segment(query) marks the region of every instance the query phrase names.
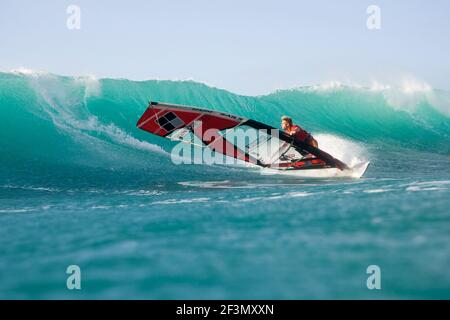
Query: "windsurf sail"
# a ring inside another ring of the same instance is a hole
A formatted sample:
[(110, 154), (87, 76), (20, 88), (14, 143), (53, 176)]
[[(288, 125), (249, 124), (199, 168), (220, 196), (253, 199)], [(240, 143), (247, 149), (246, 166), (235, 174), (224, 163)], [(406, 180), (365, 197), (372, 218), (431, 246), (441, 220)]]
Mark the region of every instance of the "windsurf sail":
[[(348, 169), (347, 165), (324, 151), (297, 140), (282, 131), (260, 122), (247, 118), (211, 110), (188, 106), (156, 102), (150, 102), (148, 107), (137, 123), (137, 127), (153, 134), (173, 140), (187, 142), (197, 145), (208, 147), (215, 151), (227, 156), (260, 166), (284, 170), (316, 169), (321, 168), (337, 168), (341, 170)], [(244, 131), (248, 133), (248, 129), (257, 131), (257, 134), (247, 135), (244, 143), (236, 140), (237, 133)]]

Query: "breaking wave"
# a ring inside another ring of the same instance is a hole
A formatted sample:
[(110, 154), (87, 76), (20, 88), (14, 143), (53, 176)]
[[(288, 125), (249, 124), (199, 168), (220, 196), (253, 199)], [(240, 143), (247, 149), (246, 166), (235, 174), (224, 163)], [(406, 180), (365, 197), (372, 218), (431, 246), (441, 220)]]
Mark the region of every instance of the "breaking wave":
[(0, 115), (2, 119), (0, 149), (3, 156), (0, 161), (3, 168), (46, 167), (99, 168), (115, 170), (161, 170), (171, 165), (169, 153), (171, 143), (135, 128), (136, 122), (145, 109), (149, 100), (192, 105), (249, 117), (278, 127), (280, 115), (288, 114), (316, 136), (323, 148), (345, 161), (352, 163), (358, 160), (355, 156), (367, 158), (366, 149), (378, 151), (396, 147), (448, 155), (450, 151), (450, 96), (448, 92), (435, 90), (425, 84), (407, 83), (402, 87), (395, 88), (375, 83), (372, 87), (348, 86), (337, 83), (283, 90), (261, 96), (243, 96), (192, 81), (164, 81), (160, 80), (134, 81), (123, 79), (98, 79), (93, 76), (69, 77), (40, 72), (19, 70), (0, 74)]

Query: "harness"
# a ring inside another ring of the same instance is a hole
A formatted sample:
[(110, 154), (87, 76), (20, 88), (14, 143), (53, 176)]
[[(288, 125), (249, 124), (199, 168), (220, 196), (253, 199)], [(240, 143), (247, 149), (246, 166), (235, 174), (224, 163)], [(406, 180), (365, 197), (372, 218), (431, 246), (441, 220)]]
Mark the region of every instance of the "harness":
[(306, 143), (309, 144), (310, 144), (313, 138), (311, 134), (298, 126), (294, 125), (294, 126), (290, 127), (298, 132), (294, 135), (294, 137), (295, 139)]

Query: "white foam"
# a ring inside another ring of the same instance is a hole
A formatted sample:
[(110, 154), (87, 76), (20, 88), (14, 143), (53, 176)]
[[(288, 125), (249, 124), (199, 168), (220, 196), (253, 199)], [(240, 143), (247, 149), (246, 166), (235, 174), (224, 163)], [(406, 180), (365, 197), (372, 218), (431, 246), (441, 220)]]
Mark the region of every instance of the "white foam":
[(84, 86), (85, 90), (83, 100), (84, 104), (87, 105), (87, 99), (90, 97), (99, 96), (101, 92), (101, 86), (99, 81), (95, 75), (86, 75), (84, 76), (80, 76), (75, 78), (75, 81), (83, 86)]
[(18, 74), (16, 75), (35, 76), (40, 76), (49, 74), (49, 73), (44, 71), (31, 69), (29, 68), (21, 67), (17, 67), (19, 68), (15, 68), (8, 70), (9, 73)]
[(412, 184), (419, 185), (449, 185), (450, 183), (450, 181), (446, 180), (433, 180), (433, 181), (415, 182)]
[(351, 167), (359, 163), (368, 161), (368, 153), (363, 145), (357, 143), (343, 138), (335, 135), (320, 133), (316, 133), (318, 134), (313, 134), (314, 138), (318, 141), (319, 147), (321, 149), (332, 155), (334, 157), (342, 161)]
[(145, 150), (162, 154), (169, 156), (170, 155), (159, 146), (143, 141), (137, 139), (133, 137), (126, 133), (121, 129), (112, 124), (104, 125), (99, 123), (96, 117), (94, 117), (96, 124), (93, 129), (94, 130), (100, 132), (106, 133), (110, 137), (114, 139), (117, 143), (133, 147), (137, 149)]
[[(21, 73), (28, 76), (32, 76), (30, 83), (34, 89), (42, 98), (46, 102), (42, 104), (42, 110), (32, 109), (40, 117), (39, 111), (43, 111), (52, 121), (56, 127), (74, 137), (89, 139), (88, 140), (91, 145), (93, 140), (102, 143), (109, 142), (92, 133), (100, 133), (118, 144), (131, 147), (137, 149), (155, 152), (168, 156), (170, 155), (160, 147), (156, 145), (143, 141), (137, 139), (111, 123), (107, 124), (101, 123), (96, 116), (89, 114), (88, 108), (79, 108), (80, 101), (73, 101), (74, 97), (70, 96), (70, 93), (63, 86), (56, 75), (51, 74), (24, 68), (20, 68), (9, 72)], [(79, 86), (84, 89), (83, 102), (86, 107), (88, 97), (96, 96), (101, 93), (101, 85), (97, 78), (93, 75), (86, 75), (84, 76), (74, 77), (74, 86)]]
[(288, 193), (272, 195), (270, 196), (259, 197), (255, 197), (243, 198), (236, 201), (241, 202), (245, 202), (264, 201), (268, 201), (275, 200), (292, 198), (301, 197), (307, 197), (312, 195), (315, 193), (301, 192), (288, 192)]
[(186, 186), (203, 188), (220, 189), (240, 189), (253, 188), (257, 186), (258, 185), (243, 182), (241, 181), (237, 181), (239, 182), (226, 180), (224, 181), (194, 181), (178, 182), (179, 185)]
[[(75, 112), (78, 110), (70, 110), (70, 106), (61, 106), (52, 99), (46, 90), (38, 88), (42, 96), (50, 107), (44, 106), (44, 110), (51, 118), (55, 126), (65, 131), (68, 131), (85, 137), (91, 139), (98, 139), (90, 135), (91, 132), (103, 133), (114, 141), (119, 144), (133, 147), (133, 148), (155, 152), (169, 156), (169, 154), (160, 147), (156, 145), (143, 141), (137, 139), (124, 132), (124, 131), (113, 124), (102, 124), (96, 116), (90, 115), (86, 118), (78, 118), (81, 116)], [(86, 99), (89, 94), (92, 94), (92, 88), (91, 91), (86, 88), (84, 99)], [(87, 80), (95, 89), (95, 80)]]
[(411, 112), (416, 111), (421, 102), (427, 102), (434, 106), (433, 100), (434, 94), (431, 86), (425, 82), (419, 80), (411, 77), (406, 77), (401, 80), (399, 85), (395, 86), (385, 86), (383, 90), (380, 90), (385, 98), (388, 104), (395, 109)]
[(195, 203), (206, 202), (210, 200), (209, 198), (193, 198), (189, 199), (171, 199), (160, 201), (156, 201), (151, 203), (154, 205), (157, 204), (161, 205), (162, 204), (176, 204)]
[(391, 191), (391, 189), (367, 189), (369, 190), (365, 190), (362, 192), (367, 193), (382, 193)]
[(406, 190), (415, 192), (422, 191), (440, 191), (449, 190), (446, 186), (450, 184), (450, 181), (444, 180), (440, 181), (430, 181), (418, 182), (414, 182), (408, 185), (407, 184)]
[(107, 209), (111, 208), (111, 206), (99, 205), (95, 206), (92, 206), (91, 209)]
[(0, 209), (0, 213), (21, 213), (33, 211), (37, 210), (33, 208), (28, 209), (24, 208), (25, 209)]
[(128, 195), (139, 196), (151, 196), (160, 195), (164, 193), (160, 191), (148, 190), (137, 190), (139, 191), (134, 190), (132, 191), (120, 192), (123, 193), (124, 193)]
[(450, 116), (450, 96), (441, 91), (438, 95), (431, 85), (426, 82), (411, 75), (407, 75), (393, 81), (393, 84), (388, 84), (375, 80), (371, 82), (370, 91), (382, 93), (389, 105), (395, 109), (410, 112), (415, 112), (420, 104), (425, 103), (430, 105), (443, 115)]
[(46, 187), (40, 187), (29, 185), (19, 186), (21, 185), (1, 185), (0, 187), (8, 189), (8, 188), (13, 189), (19, 189), (37, 191), (58, 192), (62, 191), (61, 190), (61, 189)]
[(442, 114), (450, 117), (450, 94), (441, 91), (438, 95), (429, 83), (411, 75), (403, 75), (386, 81), (372, 79), (368, 84), (360, 83), (347, 79), (345, 81), (333, 80), (326, 81), (320, 84), (300, 87), (298, 86), (285, 89), (279, 89), (275, 91), (293, 90), (310, 91), (320, 93), (338, 91), (347, 89), (354, 90), (365, 90), (371, 92), (375, 92), (383, 94), (387, 102), (392, 108), (409, 112), (414, 112), (421, 103), (426, 102)]
[(348, 81), (344, 83), (340, 81), (332, 80), (331, 81), (327, 81), (321, 84), (314, 85), (310, 87), (308, 87), (308, 90), (316, 91), (320, 92), (324, 92), (340, 90), (348, 88), (356, 89), (360, 89), (364, 87), (363, 86), (359, 84), (354, 82)]
[(435, 187), (423, 187), (415, 186), (411, 186), (406, 188), (407, 191), (411, 191), (415, 192), (420, 191), (440, 191), (447, 190), (447, 188)]

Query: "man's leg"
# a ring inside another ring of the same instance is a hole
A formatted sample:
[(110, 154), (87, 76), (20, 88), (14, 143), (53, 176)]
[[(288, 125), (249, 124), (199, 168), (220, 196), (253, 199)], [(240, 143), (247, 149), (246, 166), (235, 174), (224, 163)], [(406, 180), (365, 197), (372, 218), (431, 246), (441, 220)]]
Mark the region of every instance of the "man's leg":
[[(318, 143), (315, 139), (311, 137), (309, 141), (309, 144), (314, 147), (317, 148), (318, 148)], [(312, 154), (310, 153), (303, 158), (305, 159), (313, 158), (316, 157)]]

